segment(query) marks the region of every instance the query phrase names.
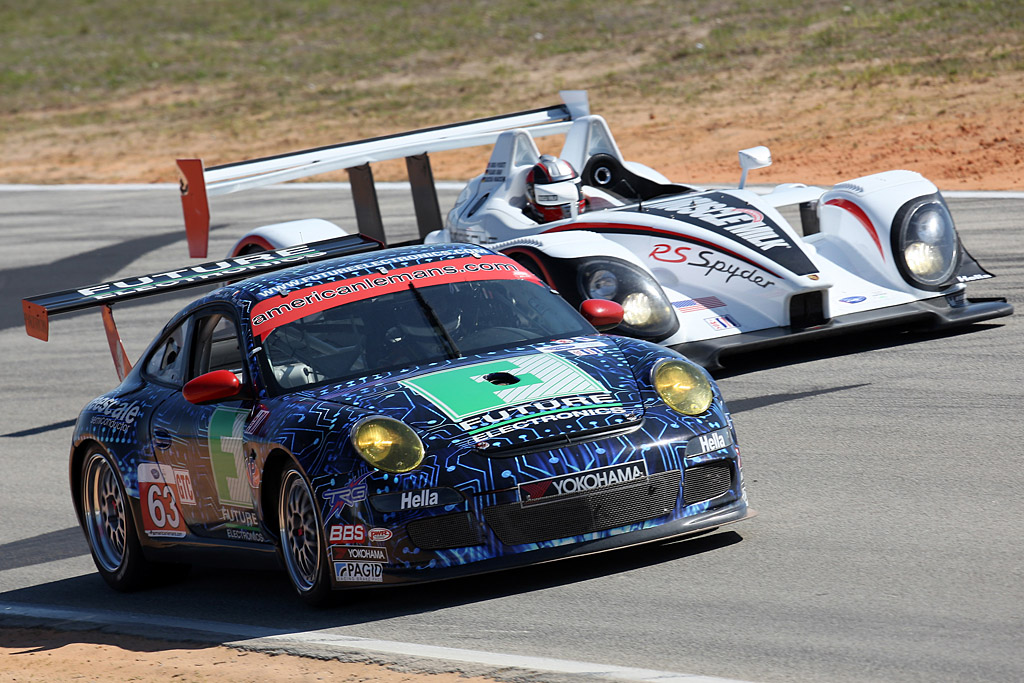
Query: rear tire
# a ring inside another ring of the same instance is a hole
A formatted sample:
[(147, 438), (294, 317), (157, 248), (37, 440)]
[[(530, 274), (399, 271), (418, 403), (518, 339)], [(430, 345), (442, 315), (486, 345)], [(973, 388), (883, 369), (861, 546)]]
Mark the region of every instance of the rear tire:
[(134, 591), (149, 585), (156, 574), (163, 575), (163, 571), (154, 571), (155, 566), (146, 560), (136, 532), (130, 503), (116, 468), (103, 450), (95, 446), (85, 456), (81, 471), (82, 523), (94, 562), (101, 576), (113, 589), (123, 592)]
[(295, 465), (291, 463), (282, 474), (278, 500), (278, 520), (281, 552), (290, 581), (301, 599), (309, 605), (322, 606), (328, 604), (333, 596), (324, 536), (311, 489), (305, 478)]

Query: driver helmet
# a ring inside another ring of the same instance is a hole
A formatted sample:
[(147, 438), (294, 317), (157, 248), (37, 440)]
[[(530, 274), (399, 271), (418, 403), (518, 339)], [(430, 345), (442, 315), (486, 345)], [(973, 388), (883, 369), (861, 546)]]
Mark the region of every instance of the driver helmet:
[(579, 175), (568, 161), (545, 153), (529, 171), (526, 178), (528, 203), (532, 213), (539, 222), (548, 222), (576, 216), (584, 210), (585, 201), (581, 191)]

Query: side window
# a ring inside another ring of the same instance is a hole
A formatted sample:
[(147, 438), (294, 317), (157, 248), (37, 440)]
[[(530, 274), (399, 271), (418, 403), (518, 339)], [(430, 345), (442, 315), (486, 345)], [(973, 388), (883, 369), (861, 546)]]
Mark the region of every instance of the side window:
[(181, 386), (184, 382), (185, 366), (184, 342), (186, 335), (186, 320), (177, 326), (162, 343), (155, 348), (145, 365), (144, 372), (149, 378), (176, 386)]
[(231, 316), (219, 313), (201, 317), (196, 321), (192, 355), (192, 367), (191, 378), (216, 370), (228, 370), (234, 373), (244, 382), (244, 357), (236, 324)]

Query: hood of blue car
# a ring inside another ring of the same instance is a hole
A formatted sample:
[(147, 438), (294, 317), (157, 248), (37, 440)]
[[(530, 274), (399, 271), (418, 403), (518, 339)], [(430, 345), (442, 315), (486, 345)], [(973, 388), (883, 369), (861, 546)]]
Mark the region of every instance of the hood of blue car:
[(641, 421), (643, 412), (641, 397), (633, 372), (611, 338), (582, 337), (449, 360), (399, 372), (355, 385), (318, 391), (316, 398), (399, 419), (416, 430), (429, 448), (434, 440), (445, 446), (463, 446), (487, 453), (497, 453), (541, 443), (568, 443), (568, 439), (616, 431)]

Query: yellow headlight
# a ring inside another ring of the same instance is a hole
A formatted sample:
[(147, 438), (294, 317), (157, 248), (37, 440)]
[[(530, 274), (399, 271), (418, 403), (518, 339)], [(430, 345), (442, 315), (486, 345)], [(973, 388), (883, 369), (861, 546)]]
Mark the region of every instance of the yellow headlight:
[(928, 276), (941, 272), (945, 265), (942, 253), (938, 247), (921, 242), (912, 242), (906, 246), (904, 253), (907, 266), (916, 276)]
[(352, 433), (352, 442), (359, 455), (375, 468), (392, 473), (401, 473), (411, 471), (420, 465), (424, 457), (424, 447), (416, 433), (402, 422), (386, 417), (369, 417), (357, 423)]
[(714, 397), (712, 386), (700, 368), (686, 362), (677, 360), (667, 360), (656, 365), (652, 374), (652, 382), (659, 396), (671, 408), (683, 414), (693, 416), (699, 415), (708, 410)]

